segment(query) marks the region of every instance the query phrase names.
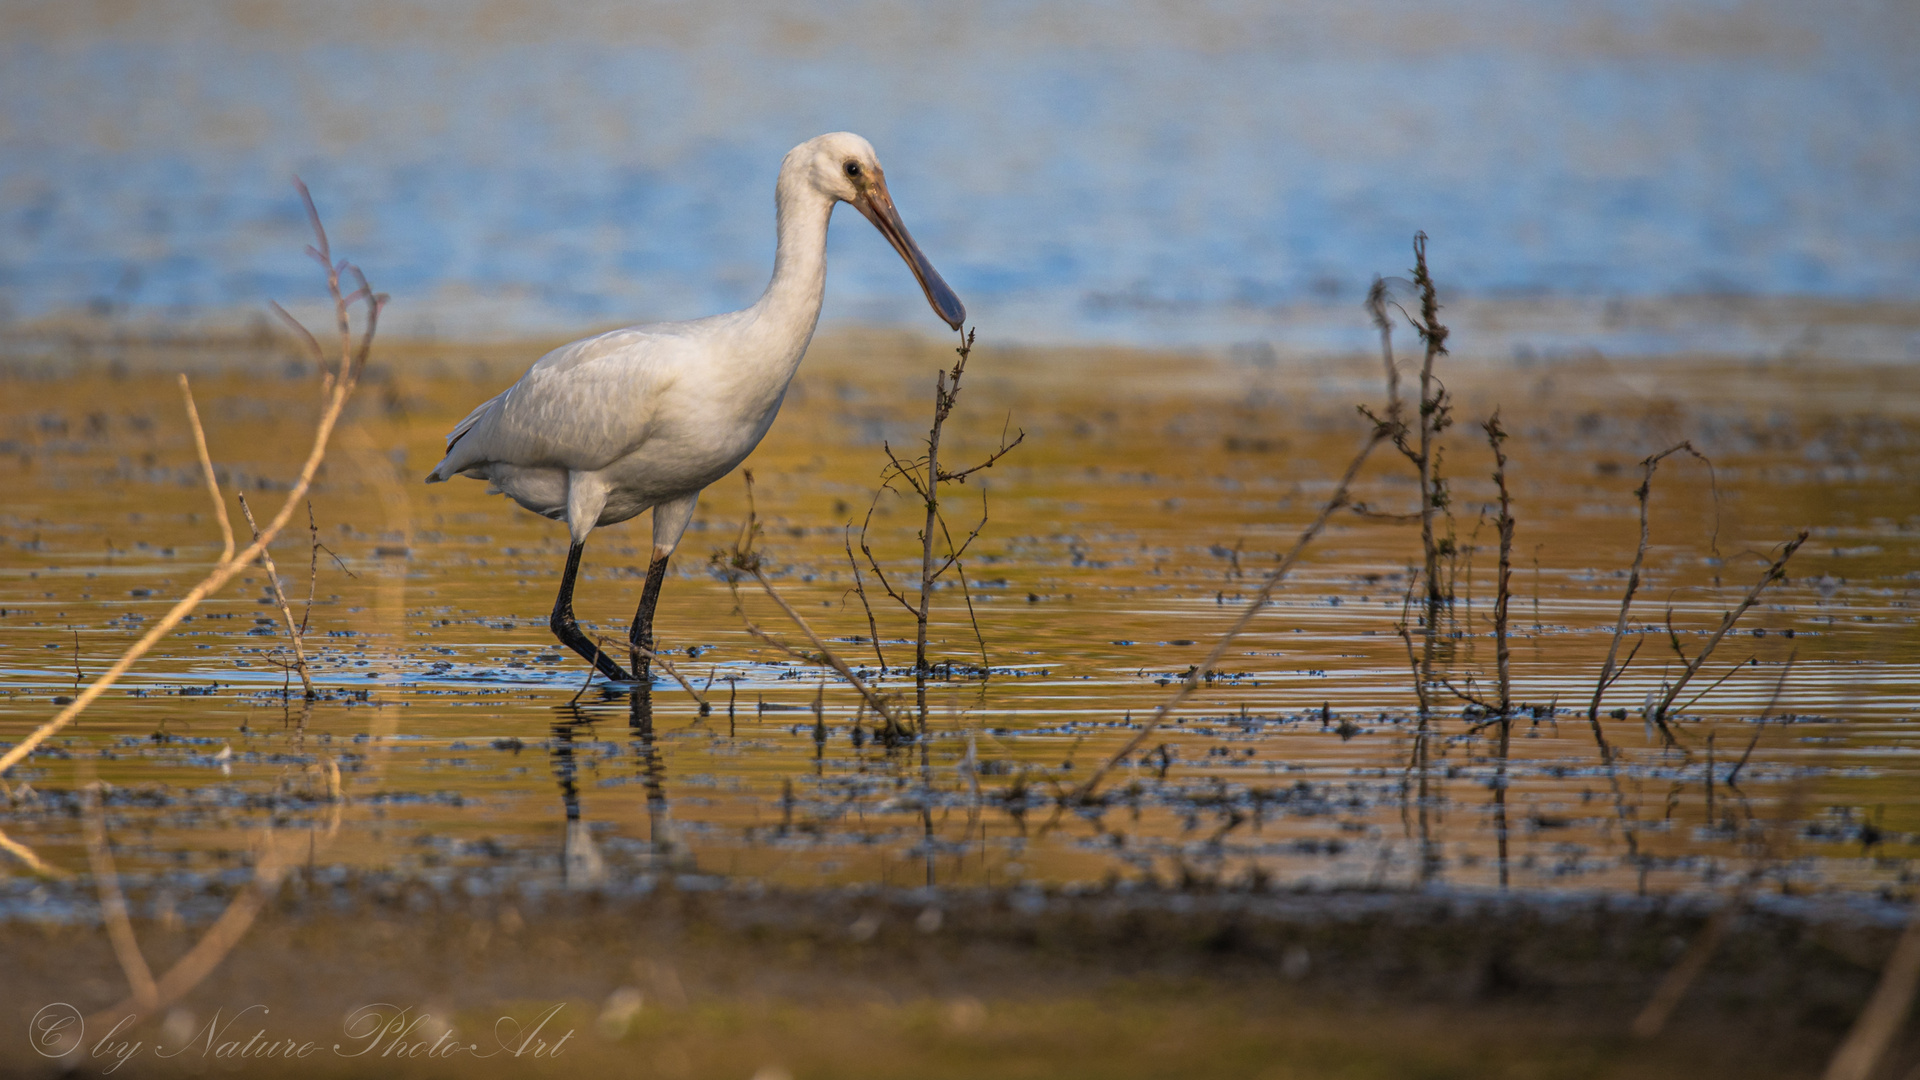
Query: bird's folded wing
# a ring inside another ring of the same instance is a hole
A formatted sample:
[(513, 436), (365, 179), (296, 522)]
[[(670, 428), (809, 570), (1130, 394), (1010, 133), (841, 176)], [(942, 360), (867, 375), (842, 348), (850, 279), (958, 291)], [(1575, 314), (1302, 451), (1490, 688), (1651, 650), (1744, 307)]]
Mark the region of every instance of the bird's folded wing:
[(588, 471), (602, 468), (633, 450), (646, 439), (655, 405), (671, 379), (672, 338), (635, 331), (617, 331), (565, 345), (541, 358), (515, 385), (475, 409), (449, 434), (447, 455), (428, 477), (430, 483), (494, 463)]

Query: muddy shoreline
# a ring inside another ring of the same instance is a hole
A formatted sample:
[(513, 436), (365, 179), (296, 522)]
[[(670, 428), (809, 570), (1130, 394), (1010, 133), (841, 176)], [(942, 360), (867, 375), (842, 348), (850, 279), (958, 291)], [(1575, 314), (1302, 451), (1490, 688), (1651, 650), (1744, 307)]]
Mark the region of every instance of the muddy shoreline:
[[(577, 1036), (557, 1059), (408, 1065), (410, 1075), (537, 1075), (590, 1062), (655, 1060), (638, 1075), (755, 1075), (746, 1048), (713, 1041), (736, 1023), (753, 1027), (752, 1050), (795, 1075), (946, 1075), (958, 1060), (992, 1074), (1077, 1073), (1018, 1027), (1039, 1013), (1069, 1009), (1047, 1025), (1111, 1044), (1196, 1037), (1180, 1073), (1147, 1053), (1113, 1067), (1122, 1075), (1456, 1075), (1497, 1046), (1503, 1076), (1555, 1061), (1544, 1075), (1804, 1075), (1817, 1067), (1867, 1000), (1906, 912), (1874, 901), (1758, 896), (1743, 904), (1660, 1038), (1631, 1040), (1627, 1026), (1714, 911), (1712, 898), (1477, 893), (1466, 890), (1260, 894), (1136, 888), (1078, 891), (854, 888), (795, 891), (733, 888), (715, 878), (644, 876), (587, 892), (521, 889), (491, 896), (378, 874), (324, 881), (295, 872), (233, 955), (172, 1016), (138, 1025), (154, 1043), (247, 1005), (265, 1005), (275, 1029), (337, 1040), (344, 1016), (372, 1001), (454, 1018), (463, 1031), (489, 1016), (560, 1002)], [(79, 882), (10, 882), (5, 889), (12, 917), (0, 925), (8, 971), (4, 1023), (11, 1044), (49, 1001), (108, 1009), (126, 985)], [(132, 889), (135, 932), (158, 971), (196, 941), (220, 897), (154, 912), (152, 890)], [(1340, 1066), (1303, 1073), (1247, 1069), (1227, 1048), (1297, 1043), (1309, 1033), (1350, 1047)], [(850, 1009), (870, 1024), (930, 1024), (940, 1038), (902, 1044), (867, 1062), (832, 1029)], [(246, 1064), (141, 1060), (137, 1076)], [(1361, 1019), (1409, 1030), (1439, 1024), (1405, 1049)], [(8, 1051), (7, 1075), (53, 1075), (30, 1055)], [(34, 918), (21, 906), (30, 893), (70, 918)], [(1187, 1030), (1194, 1009), (1224, 1030), (1204, 1039)], [(311, 1075), (327, 1075), (352, 1061), (300, 1062)], [(1114, 1027), (1115, 1018), (1141, 1007), (1151, 1020)], [(832, 1070), (811, 1074), (803, 1063), (817, 1059)]]

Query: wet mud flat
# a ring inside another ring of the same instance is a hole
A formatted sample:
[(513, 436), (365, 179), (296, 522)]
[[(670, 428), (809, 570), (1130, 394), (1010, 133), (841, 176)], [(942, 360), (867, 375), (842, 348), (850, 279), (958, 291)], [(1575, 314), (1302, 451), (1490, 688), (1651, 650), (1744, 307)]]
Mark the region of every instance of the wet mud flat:
[[(647, 875), (585, 891), (518, 889), (492, 896), (389, 876), (294, 873), (272, 900), (246, 943), (180, 1007), (89, 1045), (89, 1072), (138, 1043), (121, 1075), (262, 1075), (269, 1046), (315, 1045), (314, 1054), (270, 1062), (273, 1075), (559, 1075), (586, 1067), (635, 1076), (1050, 1076), (1447, 1077), (1807, 1076), (1817, 1071), (1866, 1001), (1906, 913), (1900, 905), (1758, 898), (1730, 917), (1709, 962), (1657, 1037), (1632, 1039), (1627, 1028), (1721, 904), (1709, 899), (1430, 891), (1265, 894), (1163, 889), (746, 889), (713, 878)], [(47, 1002), (112, 998), (124, 985), (87, 886), (10, 882), (0, 889), (8, 973), (0, 1023), (23, 1028)], [(132, 889), (136, 933), (159, 967), (191, 947), (224, 897), (183, 898), (156, 919), (148, 890)], [(11, 1053), (0, 1074), (49, 1077), (52, 1063)], [(1920, 1045), (1909, 1039), (1888, 1057), (1894, 1076), (1920, 1059)], [(28, 905), (66, 918), (26, 917)], [(419, 1046), (455, 1046), (435, 1059)]]

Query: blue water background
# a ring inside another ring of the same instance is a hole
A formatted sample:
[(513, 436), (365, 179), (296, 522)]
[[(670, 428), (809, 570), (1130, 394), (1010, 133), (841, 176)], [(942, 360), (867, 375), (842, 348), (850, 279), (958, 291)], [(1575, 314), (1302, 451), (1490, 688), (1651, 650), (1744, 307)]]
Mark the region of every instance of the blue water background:
[[(822, 130), (853, 129), (874, 140), (907, 223), (982, 325), (1002, 339), (1216, 345), (1276, 333), (1304, 306), (1352, 311), (1373, 274), (1404, 272), (1413, 231), (1430, 232), (1436, 264), (1455, 296), (1606, 298), (1705, 294), (1920, 300), (1920, 3), (1682, 0), (1287, 3), (938, 4), (921, 0), (806, 0), (790, 4), (269, 3), (210, 0), (168, 4), (0, 3), (0, 321), (16, 327), (67, 314), (200, 325), (254, 318), (269, 297), (310, 299), (315, 288), (289, 174), (307, 178), (346, 251), (396, 297), (391, 323), (398, 331), (474, 340), (697, 315), (750, 303), (772, 264), (772, 174), (787, 147)], [(834, 229), (827, 319), (937, 329), (909, 276), (874, 230), (843, 208)]]

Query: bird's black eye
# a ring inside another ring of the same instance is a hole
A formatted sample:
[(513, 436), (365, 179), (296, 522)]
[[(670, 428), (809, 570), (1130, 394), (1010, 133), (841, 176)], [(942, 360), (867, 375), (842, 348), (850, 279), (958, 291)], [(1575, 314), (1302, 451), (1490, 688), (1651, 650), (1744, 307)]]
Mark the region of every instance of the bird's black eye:
[(857, 161), (849, 160), (844, 164), (844, 171), (849, 178), (858, 179), (862, 174), (862, 169), (860, 165)]

